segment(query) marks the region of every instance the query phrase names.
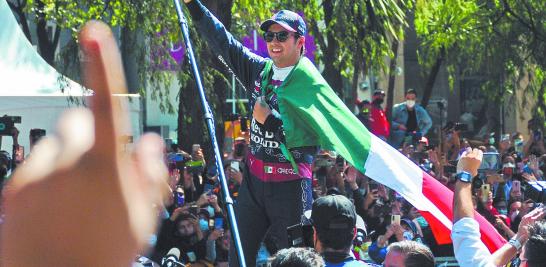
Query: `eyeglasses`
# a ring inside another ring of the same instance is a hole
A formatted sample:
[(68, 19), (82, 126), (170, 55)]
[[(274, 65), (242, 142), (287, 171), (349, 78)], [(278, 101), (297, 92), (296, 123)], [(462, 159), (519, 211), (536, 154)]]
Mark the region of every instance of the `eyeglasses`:
[[(274, 39), (275, 38), (280, 42), (285, 42), (288, 38), (290, 35), (291, 34), (287, 31), (273, 32), (268, 31), (263, 34), (263, 36), (266, 42), (272, 42)], [(297, 37), (298, 37), (298, 34), (293, 34)]]

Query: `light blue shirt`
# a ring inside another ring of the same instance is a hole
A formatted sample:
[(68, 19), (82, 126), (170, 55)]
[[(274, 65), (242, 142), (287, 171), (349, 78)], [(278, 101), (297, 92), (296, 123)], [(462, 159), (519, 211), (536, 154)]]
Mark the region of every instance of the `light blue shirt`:
[[(396, 147), (400, 146), (406, 134), (406, 132), (398, 129), (399, 125), (406, 125), (409, 115), (405, 102), (394, 105), (392, 111), (391, 134), (392, 143)], [(418, 129), (424, 137), (426, 135), (432, 126), (432, 121), (427, 111), (423, 107), (416, 103), (414, 107)]]
[(479, 224), (474, 218), (466, 217), (456, 222), (453, 226), (451, 236), (453, 243), (455, 257), (458, 263), (462, 267), (496, 267), (491, 261), (491, 254), (487, 248), (480, 239), (481, 235), (479, 229)]

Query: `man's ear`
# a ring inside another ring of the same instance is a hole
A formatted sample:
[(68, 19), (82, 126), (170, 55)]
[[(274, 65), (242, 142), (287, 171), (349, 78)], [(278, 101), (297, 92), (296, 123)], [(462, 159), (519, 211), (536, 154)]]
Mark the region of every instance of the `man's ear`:
[(303, 48), (305, 45), (305, 36), (300, 36), (300, 38), (298, 40), (298, 45), (300, 45), (300, 43)]

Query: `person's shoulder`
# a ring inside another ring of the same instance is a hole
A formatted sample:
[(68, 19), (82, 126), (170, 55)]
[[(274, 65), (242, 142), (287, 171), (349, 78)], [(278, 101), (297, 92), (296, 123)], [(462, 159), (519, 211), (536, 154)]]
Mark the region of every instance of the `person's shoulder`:
[(405, 108), (406, 104), (403, 102), (401, 103), (395, 104), (393, 107), (394, 110), (403, 110), (401, 109)]
[(419, 104), (415, 104), (416, 111), (417, 110), (424, 112), (428, 112), (427, 111), (423, 106)]

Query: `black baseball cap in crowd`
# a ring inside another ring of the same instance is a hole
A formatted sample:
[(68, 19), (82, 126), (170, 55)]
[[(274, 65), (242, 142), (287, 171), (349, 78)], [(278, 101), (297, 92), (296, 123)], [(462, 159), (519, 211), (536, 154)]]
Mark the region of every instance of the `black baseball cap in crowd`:
[(280, 25), (285, 29), (291, 32), (294, 32), (302, 36), (306, 35), (306, 25), (302, 17), (296, 13), (292, 11), (286, 10), (281, 10), (275, 14), (269, 19), (263, 22), (259, 28), (263, 31), (267, 31), (271, 25), (276, 23)]
[(376, 95), (380, 95), (385, 96), (385, 92), (383, 90), (377, 89), (376, 90), (375, 89), (373, 93), (374, 97)]
[(323, 230), (341, 230), (354, 229), (356, 225), (357, 217), (354, 204), (349, 199), (342, 195), (328, 195), (319, 198), (314, 201), (310, 218), (313, 226), (318, 229)]

